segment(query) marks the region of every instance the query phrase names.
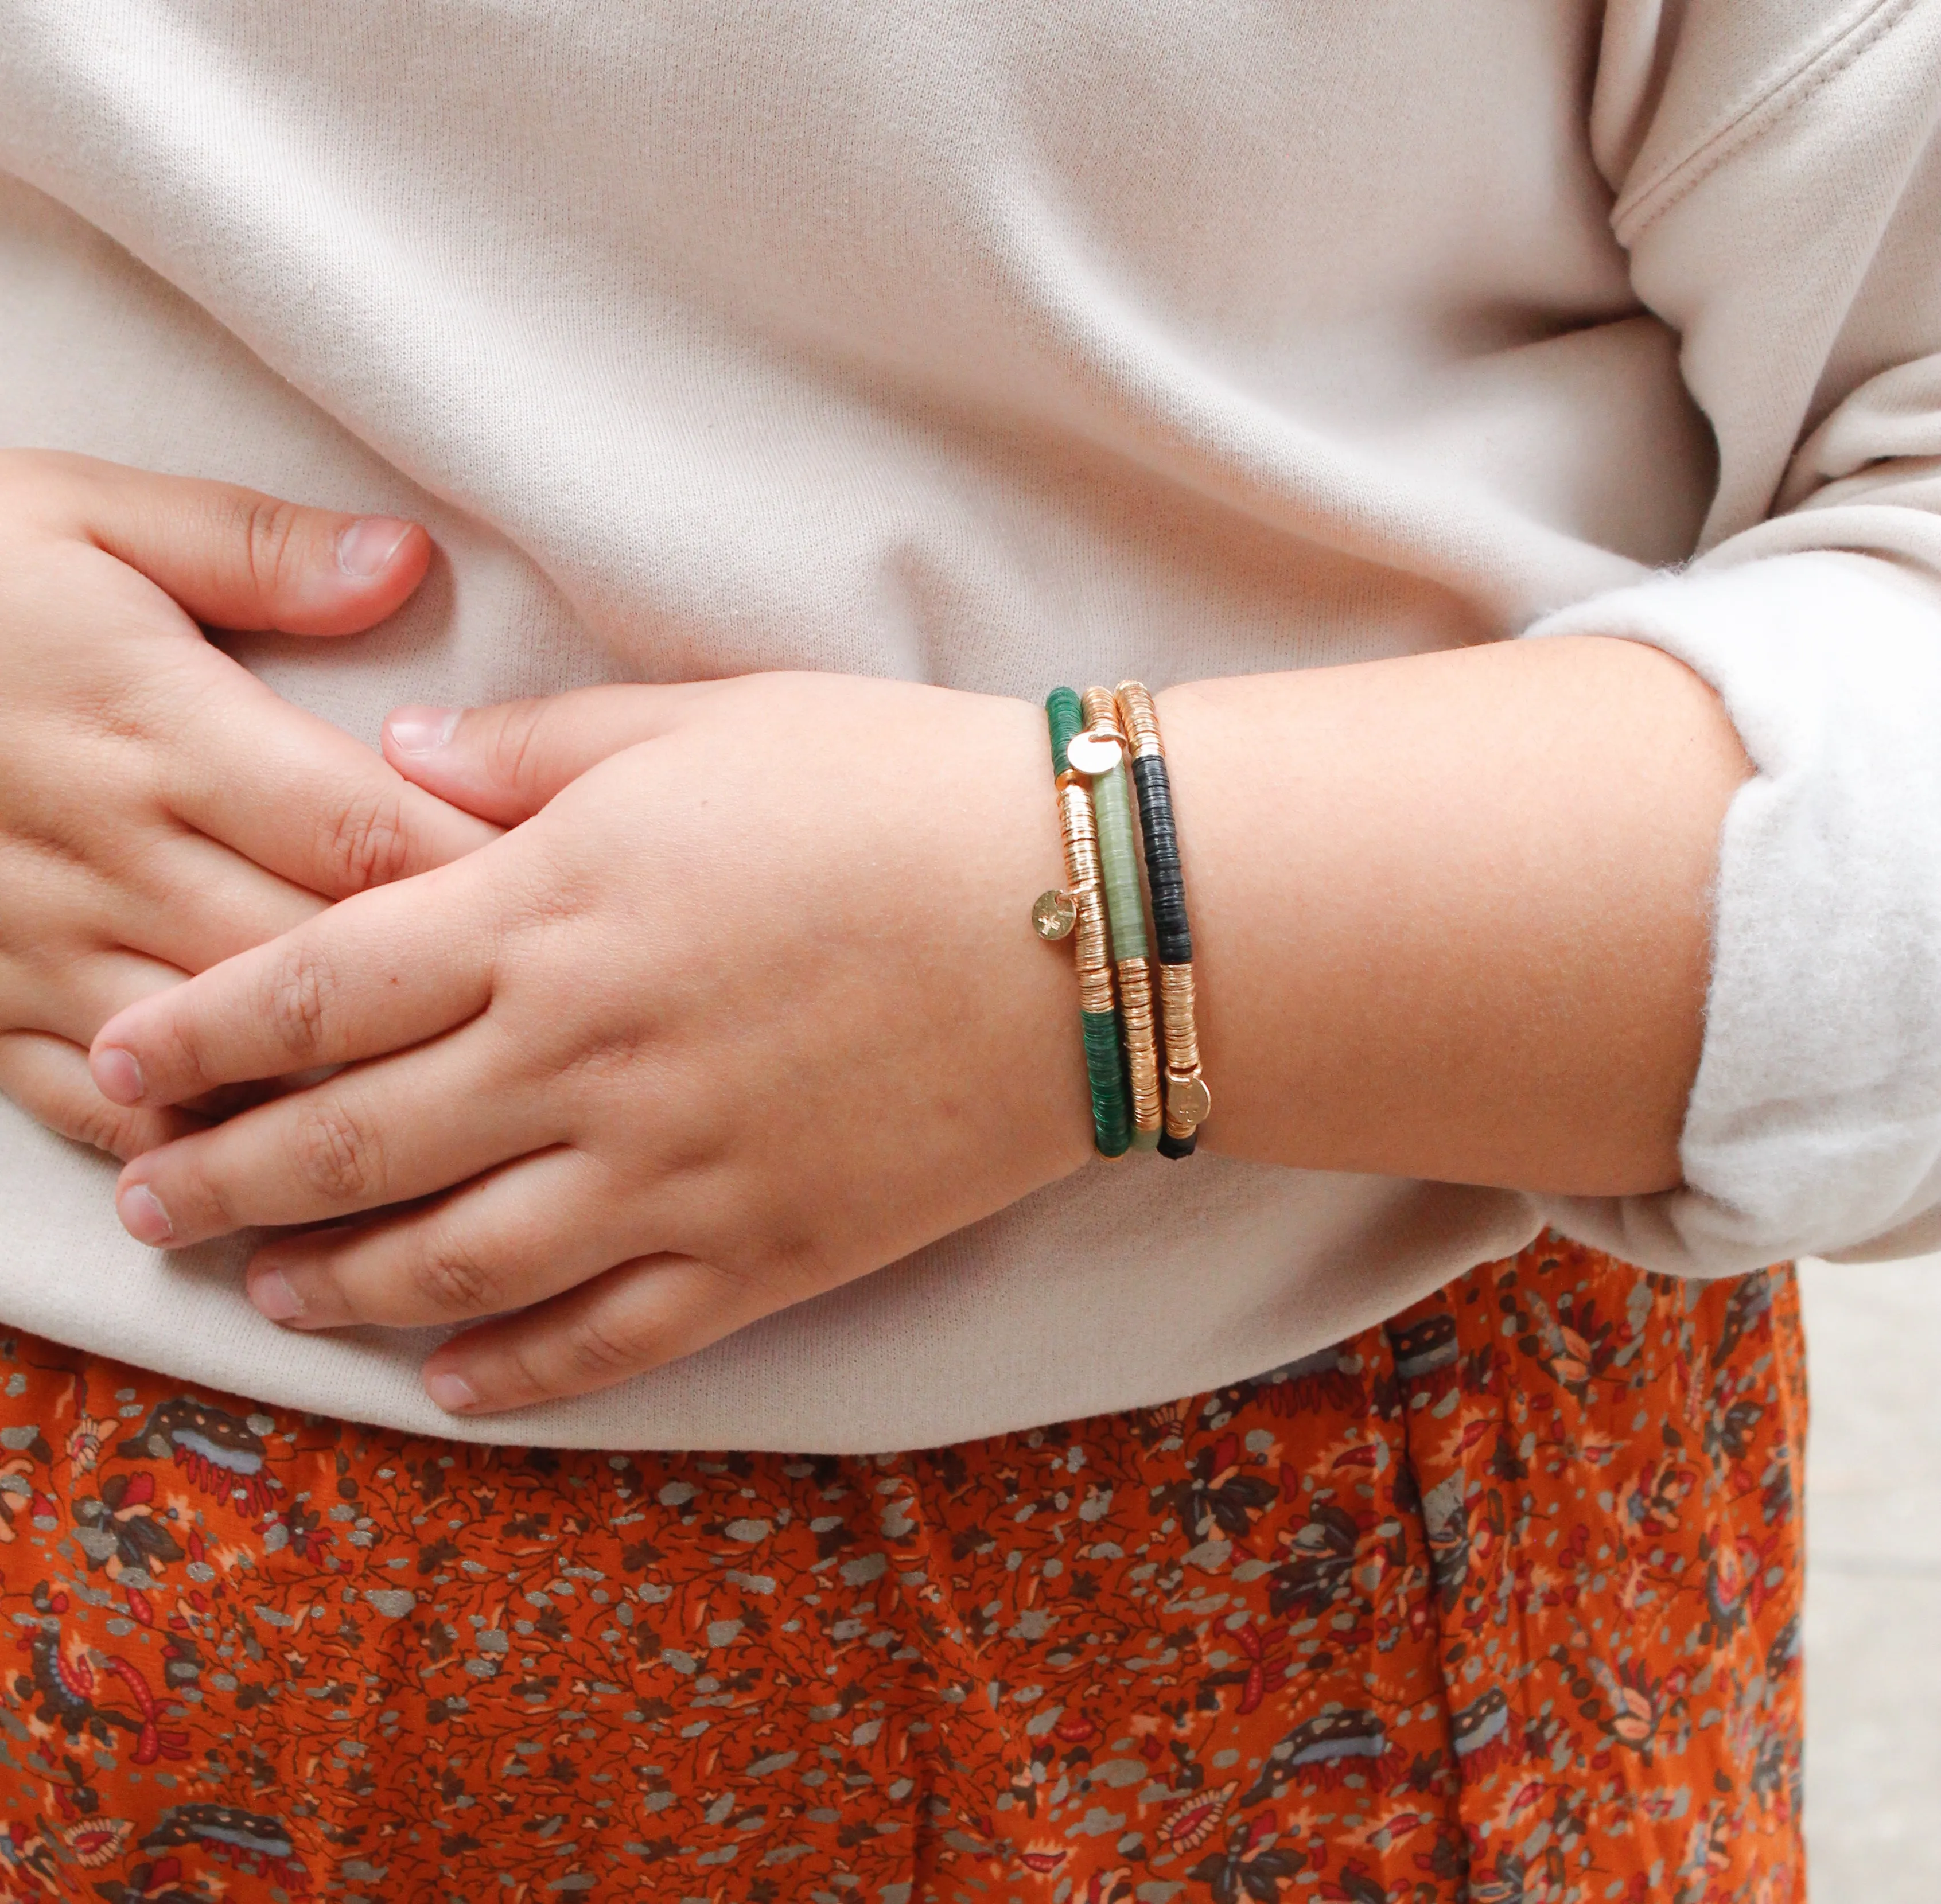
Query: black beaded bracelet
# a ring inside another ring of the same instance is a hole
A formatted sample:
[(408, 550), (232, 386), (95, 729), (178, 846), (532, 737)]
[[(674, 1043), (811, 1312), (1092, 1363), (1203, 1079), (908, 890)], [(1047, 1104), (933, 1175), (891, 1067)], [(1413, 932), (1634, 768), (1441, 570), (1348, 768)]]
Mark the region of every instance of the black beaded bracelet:
[(1135, 755), (1132, 765), (1141, 821), (1149, 897), (1158, 958), (1165, 964), (1191, 964), (1193, 954), (1168, 769), (1163, 754)]
[(1117, 692), (1126, 733), (1131, 741), (1148, 891), (1157, 954), (1161, 1035), (1165, 1053), (1164, 1130), (1157, 1147), (1162, 1155), (1176, 1159), (1191, 1155), (1197, 1146), (1197, 1129), (1211, 1111), (1211, 1099), (1202, 1071), (1197, 1044), (1192, 944), (1169, 779), (1154, 704), (1142, 683), (1121, 683)]

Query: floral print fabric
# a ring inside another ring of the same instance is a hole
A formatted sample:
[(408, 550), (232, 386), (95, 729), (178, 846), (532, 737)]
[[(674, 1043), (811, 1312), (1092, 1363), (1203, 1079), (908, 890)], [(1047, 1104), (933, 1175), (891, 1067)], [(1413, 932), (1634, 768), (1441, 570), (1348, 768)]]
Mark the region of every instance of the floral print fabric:
[(1800, 1897), (1798, 1484), (1804, 1431), (1802, 1337), (1790, 1272), (1707, 1285), (1650, 1277), (1550, 1238), (1330, 1352), (1178, 1404), (923, 1452), (864, 1459), (522, 1450), (424, 1440), (214, 1396), (21, 1335), (0, 1343), (0, 1898), (178, 1904), (225, 1899), (540, 1900), (617, 1896), (821, 1904), (1774, 1904)]

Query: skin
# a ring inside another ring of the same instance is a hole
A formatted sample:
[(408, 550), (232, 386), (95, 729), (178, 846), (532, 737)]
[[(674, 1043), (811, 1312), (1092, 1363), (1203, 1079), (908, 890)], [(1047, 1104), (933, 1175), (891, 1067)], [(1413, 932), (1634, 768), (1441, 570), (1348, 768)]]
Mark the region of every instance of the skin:
[(105, 1021), (128, 1004), (290, 929), (336, 898), (439, 863), (495, 837), (497, 830), (421, 790), (343, 732), (287, 704), (206, 640), (199, 624), (331, 637), (365, 630), (393, 612), (419, 584), (433, 552), (421, 527), (304, 509), (231, 485), (165, 478), (51, 452), (0, 452), (0, 1089), (61, 1133), (127, 1157), (192, 1126), (180, 1109), (130, 1111), (100, 1097), (87, 1071), (86, 1049)]
[[(495, 1410), (606, 1385), (891, 1261), (1080, 1166), (1090, 1131), (1068, 947), (1041, 945), (1026, 924), (1032, 898), (1062, 878), (1042, 714), (1023, 704), (893, 682), (769, 675), (690, 686), (611, 688), (457, 716), (404, 710), (387, 732), (387, 758), (421, 787), (512, 830), (463, 860), (363, 894), (114, 1019), (94, 1044), (93, 1077), (115, 1102), (157, 1112), (217, 1089), (324, 1065), (348, 1067), (324, 1082), (146, 1153), (124, 1171), (118, 1206), (134, 1235), (177, 1247), (255, 1224), (286, 1227), (251, 1266), (252, 1300), (295, 1328), (470, 1322), (426, 1365), (428, 1392), (454, 1411)], [(1160, 701), (1181, 821), (1214, 1109), (1206, 1148), (1288, 1164), (1608, 1195), (1667, 1189), (1701, 1039), (1710, 885), (1726, 807), (1750, 769), (1715, 697), (1678, 663), (1634, 643), (1583, 640), (1525, 643), (1173, 690)]]

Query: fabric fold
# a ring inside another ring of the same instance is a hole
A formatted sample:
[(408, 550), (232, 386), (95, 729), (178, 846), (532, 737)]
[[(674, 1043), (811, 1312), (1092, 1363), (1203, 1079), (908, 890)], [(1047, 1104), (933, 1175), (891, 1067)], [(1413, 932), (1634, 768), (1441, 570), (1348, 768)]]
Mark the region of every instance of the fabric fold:
[(1649, 1267), (1682, 1274), (1729, 1275), (1795, 1255), (1909, 1255), (1936, 1246), (1941, 1189), (1941, 591), (1913, 571), (1874, 558), (1823, 550), (1741, 563), (1722, 559), (1579, 604), (1536, 624), (1529, 637), (1606, 635), (1649, 643), (1689, 665), (1718, 692), (1757, 771), (1734, 799), (1721, 839), (1705, 1041), (1682, 1139), (1686, 1187), (1655, 1197), (1546, 1200), (1545, 1212), (1563, 1231)]

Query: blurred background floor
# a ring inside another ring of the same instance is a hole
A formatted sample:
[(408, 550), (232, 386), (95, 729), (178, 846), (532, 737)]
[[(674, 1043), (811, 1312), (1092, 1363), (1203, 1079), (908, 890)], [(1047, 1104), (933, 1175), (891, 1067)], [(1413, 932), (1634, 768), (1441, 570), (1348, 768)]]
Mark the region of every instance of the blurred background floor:
[(1803, 1271), (1812, 1412), (1807, 1496), (1809, 1557), (1805, 1640), (1808, 1706), (1807, 1808), (1813, 1904), (1941, 1904), (1941, 1258), (1886, 1266), (1808, 1265)]

